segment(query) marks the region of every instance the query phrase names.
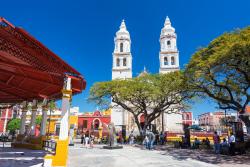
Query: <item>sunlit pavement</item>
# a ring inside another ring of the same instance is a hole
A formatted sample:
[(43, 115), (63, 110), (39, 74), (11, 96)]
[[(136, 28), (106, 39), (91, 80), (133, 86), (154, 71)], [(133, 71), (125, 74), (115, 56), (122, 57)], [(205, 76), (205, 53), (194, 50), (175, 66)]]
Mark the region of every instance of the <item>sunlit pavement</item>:
[(218, 165), (214, 165), (199, 161), (188, 158), (184, 159), (180, 159), (166, 154), (166, 151), (160, 151), (154, 150), (150, 151), (148, 150), (144, 150), (138, 147), (126, 146), (122, 149), (112, 150), (108, 150), (104, 149), (99, 145), (92, 149), (90, 148), (82, 148), (79, 144), (69, 148), (69, 157), (68, 166), (71, 167), (164, 167), (168, 166), (175, 167), (214, 167)]

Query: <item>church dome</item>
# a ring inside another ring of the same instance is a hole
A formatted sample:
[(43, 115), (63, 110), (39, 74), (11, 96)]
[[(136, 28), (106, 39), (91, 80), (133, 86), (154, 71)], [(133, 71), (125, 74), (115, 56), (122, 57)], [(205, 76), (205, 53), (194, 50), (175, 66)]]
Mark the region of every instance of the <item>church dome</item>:
[(120, 28), (116, 33), (116, 39), (130, 39), (130, 35), (126, 28), (125, 22), (123, 19), (122, 22), (120, 26)]

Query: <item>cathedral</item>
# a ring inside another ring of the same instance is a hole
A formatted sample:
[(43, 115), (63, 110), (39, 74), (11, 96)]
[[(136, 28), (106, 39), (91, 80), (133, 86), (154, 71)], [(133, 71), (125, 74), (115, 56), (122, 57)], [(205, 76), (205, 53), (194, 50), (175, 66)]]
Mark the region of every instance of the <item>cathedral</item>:
[[(112, 80), (121, 79), (132, 78), (132, 65), (131, 42), (130, 34), (128, 31), (125, 24), (124, 19), (120, 25), (120, 29), (116, 33), (114, 40), (115, 48), (114, 46), (113, 59), (112, 76)], [(160, 65), (159, 69), (159, 73), (167, 73), (173, 71), (179, 70), (179, 53), (177, 47), (177, 36), (175, 32), (175, 28), (172, 27), (169, 17), (166, 17), (165, 21), (164, 26), (161, 30), (160, 39), (159, 63)], [(120, 130), (125, 131), (127, 135), (132, 131), (139, 134), (137, 126), (134, 121), (132, 114), (118, 106), (111, 104), (113, 106), (111, 114), (111, 122), (113, 122), (119, 132)], [(153, 122), (151, 129), (161, 131), (175, 132), (176, 133), (182, 132), (182, 117), (181, 113), (170, 114), (164, 113)], [(142, 125), (144, 120), (142, 115), (140, 119)], [(146, 71), (144, 69), (144, 74)]]

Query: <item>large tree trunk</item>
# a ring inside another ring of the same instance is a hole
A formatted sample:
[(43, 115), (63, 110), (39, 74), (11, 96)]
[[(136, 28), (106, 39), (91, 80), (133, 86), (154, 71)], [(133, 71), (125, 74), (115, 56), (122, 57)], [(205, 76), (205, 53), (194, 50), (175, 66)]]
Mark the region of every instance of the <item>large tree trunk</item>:
[(143, 134), (142, 132), (143, 130), (138, 119), (135, 118), (135, 122), (137, 126), (140, 133), (141, 138)]
[(240, 115), (239, 118), (244, 122), (247, 129), (247, 133), (250, 134), (250, 121), (249, 116), (245, 115)]

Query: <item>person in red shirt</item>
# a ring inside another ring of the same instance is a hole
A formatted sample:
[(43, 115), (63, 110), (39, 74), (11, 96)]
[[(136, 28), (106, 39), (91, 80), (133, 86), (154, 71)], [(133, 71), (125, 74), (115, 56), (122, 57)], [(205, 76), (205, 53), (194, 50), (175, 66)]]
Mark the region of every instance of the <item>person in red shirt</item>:
[(219, 154), (220, 152), (220, 138), (216, 131), (215, 130), (213, 138), (214, 144), (214, 149), (216, 154)]

